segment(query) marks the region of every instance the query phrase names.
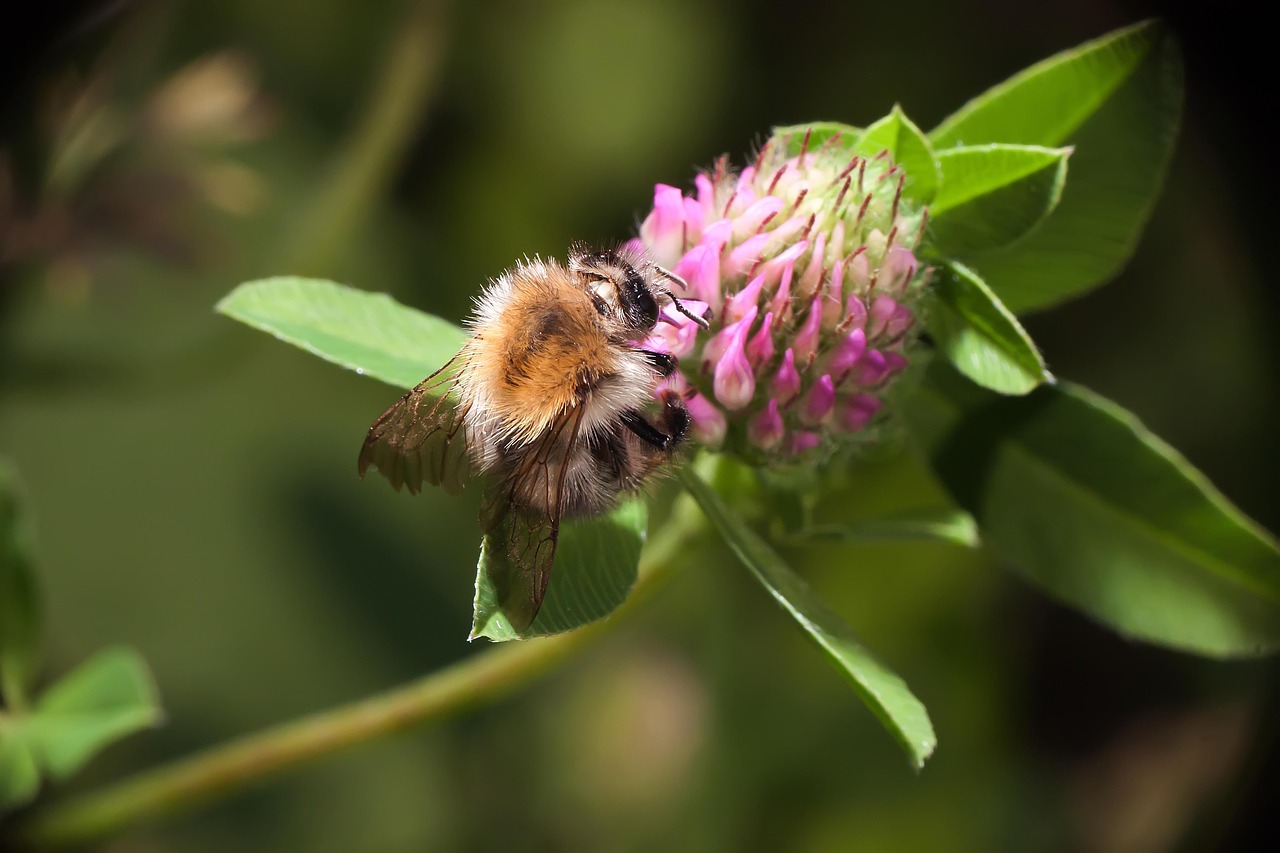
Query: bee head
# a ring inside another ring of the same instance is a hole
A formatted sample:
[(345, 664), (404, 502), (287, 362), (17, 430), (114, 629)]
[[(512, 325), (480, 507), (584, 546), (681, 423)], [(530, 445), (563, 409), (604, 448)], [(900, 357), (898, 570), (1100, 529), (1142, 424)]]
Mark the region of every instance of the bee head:
[(642, 335), (651, 331), (658, 322), (661, 301), (670, 301), (682, 312), (706, 329), (706, 321), (687, 312), (665, 283), (672, 282), (684, 288), (684, 282), (672, 273), (625, 249), (592, 249), (576, 243), (569, 252), (569, 269), (583, 280), (584, 285), (593, 295), (599, 308), (621, 324), (630, 333)]

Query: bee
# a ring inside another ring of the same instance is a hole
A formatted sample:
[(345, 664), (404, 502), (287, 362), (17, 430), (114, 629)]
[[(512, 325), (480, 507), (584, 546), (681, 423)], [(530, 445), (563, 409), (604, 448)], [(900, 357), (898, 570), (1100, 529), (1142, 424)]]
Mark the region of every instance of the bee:
[(488, 480), (479, 522), (504, 559), (509, 577), (495, 579), (502, 608), (516, 631), (530, 626), (546, 594), (562, 519), (594, 516), (614, 507), (623, 494), (635, 492), (677, 453), (689, 430), (690, 415), (679, 393), (662, 392), (654, 419), (644, 412), (654, 407), (657, 384), (677, 368), (675, 357), (640, 345), (661, 319), (661, 306), (667, 303), (705, 329), (706, 320), (689, 312), (667, 286), (686, 287), (677, 275), (626, 249), (593, 250), (575, 243), (564, 266), (555, 259), (524, 261), (507, 270), (485, 288), (467, 325), (471, 336), (451, 361), (391, 405), (369, 428), (357, 462), (361, 477), (372, 465), (398, 488), (418, 493), (424, 481), (456, 494), (474, 475)]

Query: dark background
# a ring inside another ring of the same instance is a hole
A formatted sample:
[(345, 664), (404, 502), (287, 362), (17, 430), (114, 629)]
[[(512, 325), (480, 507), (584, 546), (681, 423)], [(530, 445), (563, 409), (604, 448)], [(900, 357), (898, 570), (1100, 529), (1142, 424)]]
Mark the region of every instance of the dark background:
[[(1115, 3), (864, 4), (689, 2), (460, 3), (422, 14), (414, 3), (47, 3), (27, 5), (0, 30), (2, 136), (14, 190), (0, 193), (0, 443), (24, 474), (38, 514), (49, 617), (47, 671), (54, 676), (111, 642), (137, 645), (155, 668), (170, 723), (104, 753), (72, 787), (85, 787), (242, 732), (382, 689), (463, 656), (474, 562), (474, 498), (403, 497), (351, 475), (358, 436), (395, 393), (214, 317), (210, 306), (237, 281), (291, 271), (331, 276), (457, 320), (478, 284), (519, 256), (630, 232), (659, 181), (681, 185), (722, 151), (740, 158), (774, 125), (828, 118), (866, 125), (898, 102), (926, 129), (991, 84), (1045, 56), (1157, 12), (1169, 18), (1187, 54), (1187, 112), (1168, 187), (1131, 267), (1111, 286), (1027, 322), (1056, 374), (1083, 382), (1135, 411), (1268, 529), (1278, 529), (1276, 293), (1269, 281), (1274, 165), (1255, 117), (1273, 92), (1266, 28), (1218, 6)], [(833, 548), (790, 557), (929, 705), (942, 745), (921, 777), (911, 775), (889, 738), (787, 620), (720, 554), (677, 582), (640, 617), (541, 684), (489, 710), (336, 756), (201, 812), (117, 843), (118, 850), (716, 849), (1241, 850), (1274, 845), (1279, 697), (1272, 662), (1215, 663), (1130, 644), (1043, 599), (983, 556), (919, 544)], [(326, 219), (325, 189), (342, 170), (387, 52), (417, 21), (438, 33), (442, 59), (399, 158), (365, 170), (364, 192)], [(896, 462), (876, 462), (833, 514), (910, 501), (913, 487)], [(175, 124), (161, 96), (176, 75), (213, 56), (195, 101), (224, 104), (211, 125)]]

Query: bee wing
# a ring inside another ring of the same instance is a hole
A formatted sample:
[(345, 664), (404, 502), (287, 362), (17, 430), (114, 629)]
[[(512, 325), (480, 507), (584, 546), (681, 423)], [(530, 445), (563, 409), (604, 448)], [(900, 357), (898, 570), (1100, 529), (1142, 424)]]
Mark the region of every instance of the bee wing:
[(359, 474), (362, 478), (371, 465), (387, 478), (398, 491), (403, 484), (414, 494), (420, 492), (423, 482), (443, 487), (450, 495), (460, 492), (472, 472), (466, 444), (465, 414), (450, 396), (451, 384), (444, 372), (448, 364), (403, 396), (383, 413), (370, 427), (358, 459)]
[[(571, 457), (578, 439), (584, 408), (580, 405), (561, 416), (544, 435), (531, 446), (511, 476), (490, 490), (481, 508), (481, 525), (494, 545), (489, 565), (499, 602), (514, 630), (521, 633), (531, 625), (540, 609), (549, 584), (566, 497), (565, 484)], [(539, 494), (546, 508), (545, 512), (517, 505), (514, 495), (518, 494)]]

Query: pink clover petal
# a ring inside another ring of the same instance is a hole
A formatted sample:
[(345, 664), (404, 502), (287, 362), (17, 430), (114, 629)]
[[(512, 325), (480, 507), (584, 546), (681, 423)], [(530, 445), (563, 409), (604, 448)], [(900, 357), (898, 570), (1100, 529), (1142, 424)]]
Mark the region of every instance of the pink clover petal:
[(727, 432), (727, 420), (722, 412), (702, 394), (692, 393), (686, 399), (686, 407), (690, 416), (692, 435), (702, 444), (712, 447), (716, 447), (722, 444)]
[(844, 317), (838, 327), (844, 329), (851, 327), (861, 329), (866, 326), (868, 313), (866, 306), (859, 294), (855, 292), (849, 295), (845, 308)]
[(804, 324), (795, 337), (793, 344), (797, 357), (801, 364), (807, 368), (816, 356), (820, 340), (822, 312), (822, 296), (816, 296), (812, 303)]
[(845, 227), (843, 219), (838, 219), (832, 229), (828, 252), (828, 257), (825, 262), (829, 266), (835, 266), (841, 262), (845, 253)]
[(764, 450), (771, 450), (781, 442), (785, 434), (785, 426), (779, 410), (778, 400), (771, 398), (765, 408), (752, 418), (748, 425), (748, 438), (754, 444)]
[(778, 254), (777, 259), (779, 263), (797, 260), (808, 248), (809, 242), (806, 238), (792, 242), (792, 238), (800, 234), (808, 224), (808, 217), (794, 216), (772, 231), (766, 232), (770, 239), (770, 244)]
[(917, 272), (917, 261), (913, 253), (908, 249), (901, 246), (895, 246), (890, 249), (882, 263), (877, 276), (877, 290), (894, 294), (901, 294)]
[(690, 244), (696, 244), (701, 238), (705, 220), (702, 208), (696, 199), (685, 197), (683, 201), (684, 239)]
[(801, 391), (801, 378), (795, 366), (794, 352), (789, 347), (784, 353), (782, 361), (772, 380), (770, 389), (771, 393), (785, 405), (793, 400)]
[(800, 455), (809, 451), (817, 447), (821, 444), (821, 436), (814, 432), (798, 431), (792, 434), (789, 449), (792, 455)]
[(698, 327), (690, 321), (682, 325), (660, 322), (646, 339), (640, 345), (647, 350), (667, 353), (679, 359), (686, 357), (691, 354), (695, 346)]
[(760, 259), (763, 251), (770, 238), (769, 233), (761, 233), (748, 238), (730, 251), (726, 265), (728, 273), (732, 276), (743, 276), (750, 272)]
[(781, 281), (774, 295), (769, 304), (772, 313), (776, 314), (780, 320), (785, 318), (790, 311), (791, 293), (791, 284), (794, 270), (792, 265), (788, 264), (782, 269)]
[(833, 267), (831, 272), (824, 302), (822, 324), (824, 329), (828, 330), (833, 328), (840, 322), (843, 297), (844, 263), (836, 263)]
[(695, 185), (698, 203), (702, 209), (703, 223), (708, 222), (716, 215), (715, 206), (715, 189), (709, 176), (705, 174), (698, 174), (695, 179)]
[(734, 239), (741, 241), (758, 233), (765, 223), (775, 216), (786, 206), (784, 200), (775, 196), (766, 196), (755, 201), (740, 215), (734, 220), (733, 233)]
[(838, 407), (837, 420), (841, 428), (850, 433), (857, 432), (864, 428), (884, 405), (880, 399), (868, 394), (858, 394), (840, 401)]
[(719, 305), (720, 300), (721, 277), (719, 250), (704, 243), (691, 248), (676, 265), (673, 272), (687, 282), (690, 296), (711, 306)]
[(877, 386), (885, 380), (889, 374), (887, 359), (883, 353), (877, 350), (868, 350), (854, 367), (852, 371), (853, 380), (859, 385), (868, 388)]
[(825, 233), (819, 233), (814, 243), (813, 250), (808, 264), (798, 283), (798, 291), (805, 299), (817, 292), (822, 282), (824, 267), (823, 260), (825, 252), (826, 238)]
[(739, 320), (724, 327), (707, 343), (703, 350), (702, 363), (704, 367), (719, 363), (725, 356), (732, 346), (735, 339), (740, 337), (744, 339), (759, 311), (755, 306), (751, 306), (748, 314)]
[(867, 349), (867, 340), (865, 332), (861, 329), (855, 328), (852, 332), (848, 333), (837, 345), (833, 351), (828, 364), (828, 369), (838, 380), (842, 380), (853, 368), (861, 358)]
[(772, 334), (773, 312), (766, 312), (761, 327), (747, 345), (747, 357), (754, 367), (758, 367), (769, 361), (774, 353), (774, 344)]
[(865, 251), (861, 251), (854, 255), (847, 265), (848, 287), (852, 293), (865, 295), (870, 287), (870, 268)]
[(890, 340), (895, 340), (901, 337), (915, 323), (915, 314), (905, 305), (899, 304), (886, 324), (885, 334)]
[(879, 295), (873, 299), (869, 309), (866, 330), (869, 338), (874, 339), (880, 338), (885, 332), (889, 322), (899, 306), (896, 300), (886, 295)]
[(744, 326), (740, 323), (731, 340), (727, 349), (715, 366), (713, 384), (714, 395), (717, 401), (730, 411), (736, 411), (748, 405), (753, 397), (755, 390), (755, 377), (750, 364), (746, 357), (743, 342), (745, 337)]
[(748, 310), (754, 310), (757, 306), (760, 294), (765, 282), (765, 278), (762, 274), (755, 278), (745, 287), (728, 298), (725, 307), (725, 321), (730, 322), (735, 322), (747, 314)]
[(711, 223), (704, 228), (701, 240), (702, 244), (713, 247), (717, 253), (721, 252), (732, 238), (733, 224), (731, 220), (722, 218)]
[(677, 188), (659, 183), (655, 188), (653, 209), (640, 228), (641, 237), (650, 250), (651, 255), (657, 263), (667, 267), (674, 264), (682, 253), (685, 236), (684, 207), (683, 193)]
[(823, 374), (814, 384), (808, 394), (800, 414), (801, 421), (807, 425), (814, 426), (823, 422), (833, 411), (835, 403), (835, 392), (834, 383), (830, 374)]
[(746, 211), (750, 206), (756, 202), (758, 195), (751, 186), (749, 181), (743, 179), (749, 170), (745, 170), (734, 187), (727, 210), (723, 211), (724, 215), (735, 219)]

